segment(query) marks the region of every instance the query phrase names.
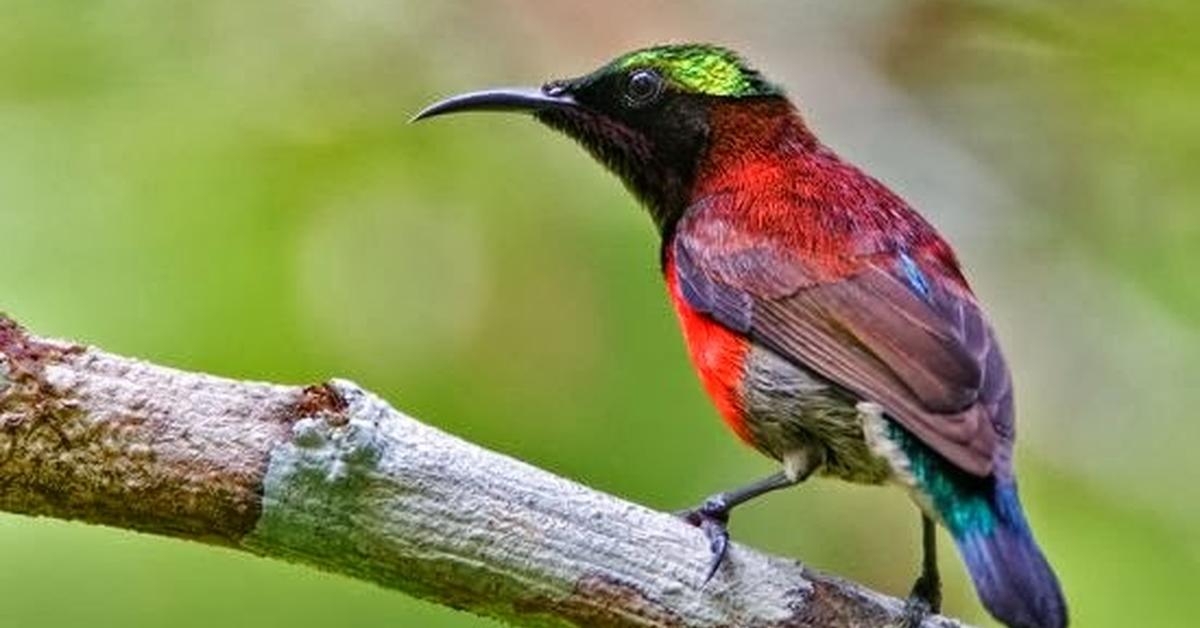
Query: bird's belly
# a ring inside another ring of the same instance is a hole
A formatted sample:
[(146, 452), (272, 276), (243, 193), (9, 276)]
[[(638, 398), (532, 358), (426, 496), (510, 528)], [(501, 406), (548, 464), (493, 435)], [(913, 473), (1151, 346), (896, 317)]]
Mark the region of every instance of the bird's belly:
[(746, 426), (754, 445), (768, 455), (779, 458), (786, 452), (799, 448), (815, 449), (824, 461), (819, 473), (855, 482), (874, 484), (883, 483), (892, 477), (892, 468), (889, 462), (875, 453), (864, 436), (863, 417), (857, 408), (858, 398), (814, 373), (784, 359), (765, 347), (752, 345), (746, 356), (741, 389)]

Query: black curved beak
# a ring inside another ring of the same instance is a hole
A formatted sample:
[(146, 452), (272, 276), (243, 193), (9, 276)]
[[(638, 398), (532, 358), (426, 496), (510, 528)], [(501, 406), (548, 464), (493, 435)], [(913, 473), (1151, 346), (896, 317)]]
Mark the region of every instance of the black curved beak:
[(568, 109), (580, 106), (571, 95), (560, 89), (505, 88), (480, 91), (461, 94), (437, 102), (427, 107), (415, 115), (409, 122), (414, 122), (441, 115), (470, 111), (503, 111), (534, 112), (547, 109)]

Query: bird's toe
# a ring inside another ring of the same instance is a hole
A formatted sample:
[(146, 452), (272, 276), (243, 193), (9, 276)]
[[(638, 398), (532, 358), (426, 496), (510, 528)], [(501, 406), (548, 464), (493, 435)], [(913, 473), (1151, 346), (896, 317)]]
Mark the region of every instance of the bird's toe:
[(703, 531), (709, 542), (710, 560), (702, 584), (707, 584), (714, 576), (722, 564), (727, 553), (730, 538), (727, 526), (729, 518), (729, 509), (724, 499), (720, 496), (714, 496), (707, 499), (698, 507), (682, 511), (676, 513), (680, 518)]

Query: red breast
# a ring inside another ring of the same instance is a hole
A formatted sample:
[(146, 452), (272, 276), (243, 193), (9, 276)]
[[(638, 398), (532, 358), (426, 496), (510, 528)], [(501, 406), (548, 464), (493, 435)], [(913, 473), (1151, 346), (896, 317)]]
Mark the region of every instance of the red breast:
[(748, 340), (716, 322), (709, 316), (693, 309), (685, 300), (680, 290), (672, 256), (668, 250), (663, 268), (670, 298), (679, 318), (690, 358), (700, 377), (702, 383), (724, 421), (742, 441), (751, 444), (749, 429), (746, 425), (742, 395), (742, 382), (745, 363), (750, 347)]

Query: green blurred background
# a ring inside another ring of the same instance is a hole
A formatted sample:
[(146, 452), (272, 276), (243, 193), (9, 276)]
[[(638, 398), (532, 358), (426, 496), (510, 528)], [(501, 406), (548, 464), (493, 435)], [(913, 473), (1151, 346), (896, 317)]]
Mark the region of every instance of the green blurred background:
[[(907, 196), (954, 241), (1004, 340), (1017, 379), (1021, 433), (1019, 464), (1028, 514), (1065, 585), (1076, 626), (1190, 626), (1200, 585), (1200, 457), (1193, 453), (1200, 396), (1200, 174), (1200, 4), (1189, 2), (808, 1), (655, 3), (423, 2), (396, 0), (0, 1), (0, 307), (39, 333), (68, 337), (158, 362), (242, 378), (308, 383), (335, 375), (354, 379), (436, 426), (577, 480), (657, 508), (675, 509), (773, 466), (728, 437), (689, 369), (657, 272), (654, 229), (619, 184), (568, 142), (519, 117), (477, 116), (410, 127), (405, 120), (422, 105), (454, 91), (581, 73), (625, 49), (664, 41), (709, 40), (737, 47), (791, 91), (824, 139)], [(350, 580), (200, 545), (87, 526), (1, 515), (0, 522), (0, 627), (257, 626), (488, 626), (493, 623)], [(900, 491), (819, 482), (745, 507), (732, 526), (737, 539), (898, 594), (905, 593), (918, 566), (917, 516)], [(954, 553), (946, 550), (948, 612), (989, 626)]]

